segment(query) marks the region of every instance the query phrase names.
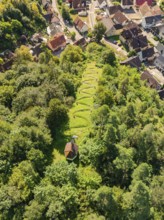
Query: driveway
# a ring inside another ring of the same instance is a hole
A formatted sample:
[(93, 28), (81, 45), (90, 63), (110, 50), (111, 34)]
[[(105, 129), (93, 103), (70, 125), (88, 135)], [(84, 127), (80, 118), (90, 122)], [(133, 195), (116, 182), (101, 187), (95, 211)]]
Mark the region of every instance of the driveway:
[(119, 46), (115, 44), (114, 44), (110, 41), (105, 39), (104, 37), (103, 40), (103, 41), (116, 51), (123, 55), (123, 56), (127, 57), (128, 53)]
[(60, 20), (61, 24), (63, 28), (63, 31), (66, 27), (67, 28), (69, 32), (75, 32), (76, 34), (75, 39), (77, 40), (83, 37), (82, 36), (77, 30), (76, 30), (74, 26), (71, 26), (65, 23), (61, 15), (59, 10), (58, 9), (57, 4), (57, 0), (52, 0), (52, 6), (54, 10), (58, 13), (58, 17)]

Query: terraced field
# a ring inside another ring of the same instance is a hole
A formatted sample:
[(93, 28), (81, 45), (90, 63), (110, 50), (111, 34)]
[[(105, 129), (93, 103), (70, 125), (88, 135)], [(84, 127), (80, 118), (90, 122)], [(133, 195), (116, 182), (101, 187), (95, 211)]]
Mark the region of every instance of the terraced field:
[(70, 110), (69, 114), (70, 118), (70, 125), (69, 130), (65, 133), (72, 136), (73, 135), (77, 135), (78, 137), (77, 142), (80, 143), (85, 135), (88, 133), (91, 125), (91, 117), (92, 111), (94, 107), (94, 102), (93, 104), (95, 92), (98, 84), (98, 80), (101, 74), (102, 70), (97, 67), (96, 67), (94, 62), (90, 63), (89, 63), (82, 77), (82, 83), (77, 92), (77, 95), (76, 100), (73, 106)]
[(82, 78), (81, 85), (77, 91), (76, 100), (69, 112), (70, 123), (68, 128), (64, 135), (61, 136), (55, 141), (54, 146), (54, 159), (59, 158), (60, 161), (62, 156), (63, 160), (64, 158), (64, 148), (66, 143), (70, 140), (73, 135), (77, 135), (78, 137), (76, 141), (79, 146), (85, 136), (89, 133), (91, 126), (91, 117), (92, 111), (94, 107), (94, 97), (98, 84), (98, 80), (101, 75), (101, 73), (102, 69), (97, 68), (95, 62), (91, 62), (93, 63), (89, 63), (86, 69), (83, 74)]

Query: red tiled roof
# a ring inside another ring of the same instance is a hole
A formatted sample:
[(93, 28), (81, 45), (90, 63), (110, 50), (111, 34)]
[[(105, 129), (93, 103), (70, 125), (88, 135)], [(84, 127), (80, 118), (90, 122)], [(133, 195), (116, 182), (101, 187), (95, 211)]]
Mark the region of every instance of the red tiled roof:
[(145, 3), (146, 1), (150, 7), (151, 4), (152, 5), (153, 0), (136, 0), (136, 5), (140, 6), (141, 5)]
[(52, 40), (47, 43), (49, 44), (47, 44), (49, 48), (53, 51), (55, 51), (61, 48), (61, 47), (65, 47), (66, 45), (66, 41), (64, 35), (61, 33), (57, 34), (56, 34)]

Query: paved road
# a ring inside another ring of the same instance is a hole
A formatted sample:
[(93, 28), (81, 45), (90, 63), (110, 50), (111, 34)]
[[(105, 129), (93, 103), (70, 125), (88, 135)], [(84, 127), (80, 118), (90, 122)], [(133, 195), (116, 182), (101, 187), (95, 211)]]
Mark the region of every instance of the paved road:
[(90, 5), (88, 13), (90, 26), (91, 30), (95, 29), (94, 28), (95, 22), (95, 11), (96, 1), (92, 1)]
[(77, 40), (81, 38), (82, 36), (75, 28), (74, 26), (71, 26), (65, 23), (61, 15), (59, 10), (58, 9), (57, 4), (57, 0), (52, 0), (52, 6), (54, 10), (58, 13), (58, 16), (60, 20), (63, 30), (67, 27), (70, 32), (75, 32), (76, 34), (75, 39)]

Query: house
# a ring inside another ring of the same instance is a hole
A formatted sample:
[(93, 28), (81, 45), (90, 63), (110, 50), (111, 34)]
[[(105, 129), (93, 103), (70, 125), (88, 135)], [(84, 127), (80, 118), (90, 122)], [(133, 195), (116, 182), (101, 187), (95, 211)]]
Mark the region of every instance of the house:
[(121, 65), (125, 65), (129, 66), (133, 68), (137, 68), (139, 70), (140, 69), (142, 64), (138, 56), (134, 56), (132, 57), (131, 57), (125, 60), (120, 63)]
[(51, 3), (50, 0), (42, 0), (42, 3), (43, 9), (47, 10), (47, 9)]
[(64, 152), (64, 154), (67, 160), (71, 160), (72, 161), (77, 157), (78, 153), (78, 146), (72, 141), (70, 142), (68, 142), (65, 147)]
[(155, 63), (156, 68), (162, 72), (163, 74), (164, 72), (164, 56), (160, 55), (155, 59), (154, 65)]
[(156, 47), (157, 50), (160, 55), (164, 56), (164, 45), (159, 42)]
[(101, 24), (102, 22), (103, 24), (106, 28), (106, 32), (105, 33), (106, 37), (117, 35), (121, 32), (122, 29), (119, 29), (123, 27), (116, 27), (119, 25), (115, 25), (111, 18), (107, 17), (105, 17), (101, 20)]
[(153, 34), (161, 39), (164, 39), (164, 23), (163, 22), (159, 22), (161, 23), (158, 23), (154, 26), (151, 28), (151, 30)]
[(54, 13), (50, 12), (43, 15), (43, 16), (47, 23), (51, 23), (51, 20), (53, 16), (53, 14)]
[(123, 9), (129, 9), (133, 7), (134, 5), (134, 0), (121, 0), (121, 5)]
[(51, 23), (53, 23), (59, 25), (60, 25), (60, 20), (57, 15), (53, 14), (52, 18), (51, 19)]
[(150, 28), (154, 26), (161, 21), (162, 18), (161, 15), (152, 15), (154, 16), (150, 16), (144, 17), (142, 19), (142, 27), (146, 29)]
[(87, 42), (85, 38), (83, 37), (78, 40), (74, 42), (74, 46), (75, 45), (79, 46), (83, 48), (87, 45)]
[(106, 12), (108, 16), (113, 16), (116, 12), (120, 11), (123, 12), (123, 7), (122, 9), (121, 5), (112, 5), (114, 6), (106, 7)]
[(119, 24), (123, 26), (128, 22), (128, 18), (120, 11), (117, 11), (113, 17), (114, 18), (112, 18), (115, 24)]
[(152, 61), (154, 58), (154, 47), (149, 47), (145, 49), (140, 51), (138, 54), (141, 61)]
[(147, 13), (151, 13), (150, 15), (152, 15), (151, 11), (151, 10), (146, 0), (139, 8), (139, 11), (142, 17), (146, 15)]
[(43, 45), (41, 43), (37, 43), (33, 46), (29, 46), (30, 52), (32, 55), (38, 57), (39, 55), (42, 51), (41, 45)]
[(53, 36), (58, 33), (62, 33), (63, 32), (62, 29), (61, 25), (55, 24), (57, 23), (53, 23), (47, 27), (47, 33), (49, 36)]
[(139, 35), (142, 31), (138, 25), (132, 21), (129, 21), (126, 26), (123, 27), (123, 30), (120, 36), (120, 39), (122, 43), (126, 43), (127, 40), (130, 39), (134, 38)]
[(86, 8), (86, 0), (69, 0), (70, 6), (70, 8), (73, 8), (79, 10), (77, 9), (82, 9)]
[(1, 54), (0, 52), (0, 57), (3, 61), (2, 65), (1, 63), (0, 66), (0, 72), (2, 72), (10, 69), (14, 61), (15, 55), (12, 51), (8, 50), (3, 51)]
[(60, 33), (59, 33), (55, 35), (52, 40), (50, 40), (47, 44), (48, 48), (52, 50), (52, 52), (58, 51), (59, 50), (63, 50), (61, 49), (65, 48), (66, 44), (66, 40), (64, 34)]
[(134, 51), (138, 52), (143, 49), (147, 47), (148, 45), (148, 41), (146, 36), (143, 36), (142, 34), (135, 37), (132, 37), (132, 39), (129, 39), (126, 43), (127, 46), (130, 51), (132, 50), (136, 50)]
[(74, 21), (75, 28), (81, 33), (82, 33), (82, 34), (87, 32), (88, 31), (88, 27), (87, 24), (78, 17), (76, 17), (76, 19)]
[(102, 9), (106, 7), (107, 5), (107, 4), (106, 0), (97, 0), (99, 8)]
[(153, 0), (135, 0), (135, 4), (138, 6), (140, 6), (144, 4), (146, 1), (148, 5), (151, 6), (153, 2)]
[(160, 99), (164, 100), (164, 88), (162, 91), (161, 89), (158, 93), (160, 97)]
[(161, 87), (161, 85), (153, 76), (148, 70), (145, 70), (141, 75), (141, 80), (146, 81), (146, 85), (157, 90), (159, 90)]

